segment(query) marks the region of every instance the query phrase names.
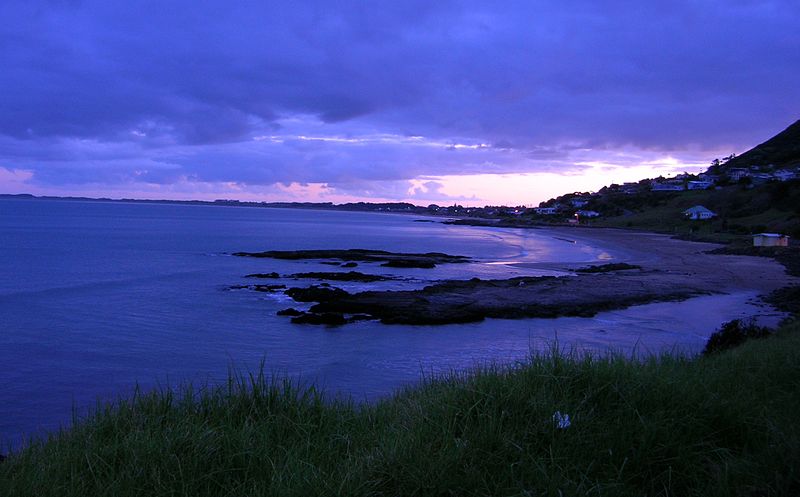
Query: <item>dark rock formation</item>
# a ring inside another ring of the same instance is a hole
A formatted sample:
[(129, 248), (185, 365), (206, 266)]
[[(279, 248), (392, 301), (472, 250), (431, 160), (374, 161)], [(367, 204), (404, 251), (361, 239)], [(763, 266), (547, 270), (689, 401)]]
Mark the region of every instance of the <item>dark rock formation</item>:
[(376, 319), (372, 316), (367, 314), (356, 314), (351, 316), (347, 319), (348, 323), (356, 322), (361, 321), (372, 320)]
[(584, 273), (602, 273), (615, 271), (637, 269), (641, 269), (641, 266), (628, 264), (629, 263), (611, 263), (607, 264), (599, 265), (594, 265), (582, 268), (576, 269), (575, 272)]
[(358, 266), (359, 265), (355, 262), (346, 262), (341, 264), (341, 267), (346, 268), (353, 268)]
[(349, 293), (338, 288), (327, 288), (315, 285), (307, 288), (291, 288), (285, 291), (285, 294), (299, 302), (327, 302), (343, 298), (350, 295)]
[(504, 280), (483, 280), (477, 279), (444, 281), (419, 290), (397, 291), (370, 291), (351, 294), (343, 291), (321, 295), (324, 300), (313, 299), (311, 294), (302, 295), (306, 300), (319, 302), (310, 309), (315, 313), (367, 314), (387, 324), (441, 324), (474, 322), (489, 318), (519, 319), (524, 318), (553, 318), (563, 316), (591, 317), (598, 312), (658, 301), (679, 300), (703, 293), (694, 287), (675, 286), (671, 280), (641, 279), (635, 283), (613, 275), (598, 274), (592, 276), (564, 277), (521, 277)]
[(297, 324), (311, 324), (318, 325), (339, 326), (348, 323), (343, 314), (339, 313), (330, 312), (328, 313), (303, 313), (291, 319), (291, 322)]
[(348, 272), (315, 272), (297, 273), (288, 276), (292, 278), (315, 279), (341, 281), (372, 282), (398, 279), (396, 277), (368, 274), (355, 271), (350, 271)]
[(433, 261), (427, 260), (403, 259), (397, 259), (395, 260), (391, 260), (381, 265), (381, 266), (385, 267), (404, 268), (433, 268), (437, 266)]
[(431, 268), (440, 263), (466, 263), (471, 261), (468, 257), (450, 255), (436, 252), (424, 253), (395, 253), (377, 250), (354, 249), (344, 250), (323, 250), (274, 251), (256, 252), (239, 252), (232, 254), (236, 256), (293, 260), (317, 259), (345, 261), (380, 262), (391, 267), (416, 267)]
[(291, 316), (293, 317), (301, 315), (305, 313), (294, 308), (288, 308), (281, 310), (277, 311), (276, 315), (281, 316)]
[(256, 291), (272, 293), (281, 290), (286, 289), (286, 285), (252, 285), (250, 288)]
[(269, 285), (258, 284), (254, 285), (233, 285), (228, 287), (229, 290), (249, 289), (254, 291), (272, 293), (277, 292), (275, 291), (286, 289), (286, 285)]
[(270, 272), (272, 273), (258, 273), (250, 274), (246, 275), (247, 278), (251, 278), (272, 279), (276, 279), (281, 278), (279, 274), (275, 272)]

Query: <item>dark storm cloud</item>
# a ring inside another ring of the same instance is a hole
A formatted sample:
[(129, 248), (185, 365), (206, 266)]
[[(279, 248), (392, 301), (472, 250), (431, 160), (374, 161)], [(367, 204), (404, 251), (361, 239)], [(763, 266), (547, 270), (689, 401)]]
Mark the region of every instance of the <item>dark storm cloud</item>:
[[(180, 179), (253, 183), (395, 181), (425, 175), (539, 170), (563, 165), (571, 147), (607, 150), (622, 147), (679, 152), (689, 147), (717, 149), (752, 145), (797, 119), (800, 90), (800, 4), (794, 1), (709, 1), (431, 2), (186, 2), (10, 1), (0, 7), (0, 167), (32, 169), (35, 179), (49, 183), (124, 180), (166, 183)], [(291, 136), (354, 137), (379, 134), (403, 137), (418, 135), (442, 148), (376, 139), (361, 142), (292, 140)], [(281, 141), (254, 141), (256, 137), (280, 135)], [(457, 149), (458, 144), (487, 146)]]

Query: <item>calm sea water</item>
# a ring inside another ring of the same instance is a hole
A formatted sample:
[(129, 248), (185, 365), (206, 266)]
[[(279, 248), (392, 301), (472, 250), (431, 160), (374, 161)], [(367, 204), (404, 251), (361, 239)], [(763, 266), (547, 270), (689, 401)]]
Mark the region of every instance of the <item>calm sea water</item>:
[[(242, 277), (253, 272), (335, 271), (333, 267), (310, 261), (280, 261), (230, 257), (229, 252), (313, 248), (363, 248), (413, 252), (437, 251), (474, 257), (477, 264), (441, 266), (435, 269), (391, 269), (361, 264), (360, 271), (404, 276), (408, 280), (383, 284), (394, 289), (421, 286), (435, 279), (550, 274), (547, 262), (591, 263), (625, 258), (619, 249), (574, 243), (548, 235), (547, 231), (480, 228), (416, 222), (419, 217), (384, 214), (182, 205), (0, 199), (0, 448), (18, 444), (22, 437), (47, 433), (70, 421), (73, 408), (82, 413), (99, 399), (112, 399), (130, 392), (137, 383), (145, 388), (187, 381), (212, 382), (224, 379), (230, 366), (254, 370), (262, 361), (270, 373), (316, 383), (329, 392), (367, 400), (390, 394), (399, 387), (419, 380), (421, 374), (434, 374), (490, 362), (509, 363), (527, 358), (531, 350), (549, 347), (557, 337), (560, 346), (623, 351), (699, 350), (709, 334), (725, 320), (758, 312), (747, 294), (699, 298), (682, 303), (652, 304), (586, 318), (547, 320), (491, 320), (475, 324), (439, 326), (387, 326), (368, 321), (336, 329), (294, 325), (274, 312), (295, 304), (284, 295), (228, 290), (230, 286), (249, 282)], [(519, 262), (542, 263), (538, 269), (519, 266)], [(343, 289), (357, 290), (359, 284), (342, 284)], [(289, 282), (298, 287), (312, 282)]]

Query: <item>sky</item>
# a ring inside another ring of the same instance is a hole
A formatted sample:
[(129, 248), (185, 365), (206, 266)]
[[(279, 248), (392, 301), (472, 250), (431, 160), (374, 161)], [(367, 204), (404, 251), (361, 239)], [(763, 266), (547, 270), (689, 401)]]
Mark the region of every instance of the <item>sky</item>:
[(0, 8), (0, 193), (136, 198), (280, 201), (407, 201), (420, 205), (531, 205), (566, 192), (596, 190), (607, 184), (704, 170), (712, 159), (745, 151), (800, 119), (800, 1), (712, 0), (415, 1), (160, 1), (2, 0)]

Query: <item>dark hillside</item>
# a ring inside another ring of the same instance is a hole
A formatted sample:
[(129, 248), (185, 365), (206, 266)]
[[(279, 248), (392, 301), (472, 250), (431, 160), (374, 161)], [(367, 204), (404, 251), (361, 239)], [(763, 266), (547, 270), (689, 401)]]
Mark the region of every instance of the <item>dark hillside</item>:
[[(688, 233), (744, 235), (763, 231), (784, 233), (796, 238), (800, 237), (800, 180), (783, 182), (774, 182), (752, 188), (744, 186), (734, 186), (713, 190), (666, 193), (657, 203), (648, 195), (638, 195), (607, 197), (602, 200), (610, 204), (603, 206), (609, 214), (594, 221), (595, 225), (636, 228), (677, 233)], [(719, 215), (712, 220), (699, 222), (684, 219), (682, 211), (694, 205), (703, 205)], [(624, 200), (629, 209), (623, 214), (613, 213), (616, 199)], [(637, 199), (643, 201), (637, 205), (633, 205)]]
[[(584, 216), (580, 223), (585, 224), (653, 230), (722, 241), (729, 241), (760, 232), (773, 232), (786, 234), (796, 239), (800, 237), (800, 119), (779, 134), (739, 156), (715, 161), (705, 174), (695, 175), (685, 174), (670, 178), (659, 178), (620, 185), (610, 185), (593, 194), (585, 193), (566, 194), (542, 203), (539, 207), (558, 207), (558, 213), (547, 215), (533, 215), (533, 221), (563, 223), (575, 214), (574, 198), (585, 200), (583, 208), (596, 212), (592, 217)], [(697, 221), (686, 219), (683, 213), (686, 209), (698, 205), (708, 208), (715, 214), (712, 219)]]
[(780, 133), (763, 143), (717, 167), (716, 170), (709, 170), (713, 173), (724, 172), (732, 168), (746, 168), (753, 165), (762, 166), (773, 165), (777, 168), (800, 165), (800, 119)]

